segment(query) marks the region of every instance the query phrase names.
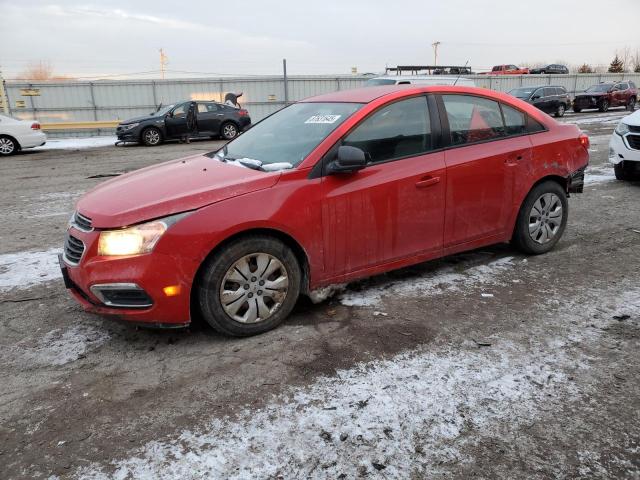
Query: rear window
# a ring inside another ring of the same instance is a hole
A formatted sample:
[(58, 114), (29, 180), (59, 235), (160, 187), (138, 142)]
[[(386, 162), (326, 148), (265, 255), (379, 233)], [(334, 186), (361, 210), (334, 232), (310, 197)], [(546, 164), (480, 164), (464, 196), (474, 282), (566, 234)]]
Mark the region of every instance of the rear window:
[(499, 104), (493, 100), (465, 95), (442, 95), (449, 124), (452, 145), (461, 145), (495, 139), (506, 135)]

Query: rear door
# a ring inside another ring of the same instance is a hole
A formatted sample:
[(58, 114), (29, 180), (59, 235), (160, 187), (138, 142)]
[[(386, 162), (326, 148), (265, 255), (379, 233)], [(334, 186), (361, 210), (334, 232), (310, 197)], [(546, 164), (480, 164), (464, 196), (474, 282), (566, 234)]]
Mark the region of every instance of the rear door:
[(345, 274), (411, 256), (432, 253), (436, 256), (441, 253), (443, 239), (445, 174), (444, 155), (443, 151), (433, 151), (435, 147), (431, 117), (428, 111), (426, 96), (419, 96), (385, 105), (366, 118), (343, 138), (342, 144), (361, 148), (371, 157), (367, 168), (351, 174), (336, 174), (323, 177), (323, 207), (322, 211), (326, 269), (336, 275)]
[(221, 121), (223, 114), (219, 108), (218, 105), (213, 102), (198, 102), (198, 111), (197, 115), (199, 132), (209, 135), (216, 135), (219, 133)]
[(556, 111), (559, 103), (556, 88), (554, 87), (544, 87), (544, 97), (543, 110), (548, 113), (552, 113)]
[(514, 183), (517, 171), (531, 159), (531, 147), (528, 138), (524, 134), (524, 115), (514, 120), (510, 114), (506, 127), (500, 105), (496, 101), (482, 97), (467, 95), (448, 95), (441, 95), (441, 111), (445, 112), (443, 134), (448, 133), (450, 146), (445, 152), (445, 162), (447, 170), (446, 205), (444, 237), (444, 249), (483, 239), (502, 238), (513, 208)]

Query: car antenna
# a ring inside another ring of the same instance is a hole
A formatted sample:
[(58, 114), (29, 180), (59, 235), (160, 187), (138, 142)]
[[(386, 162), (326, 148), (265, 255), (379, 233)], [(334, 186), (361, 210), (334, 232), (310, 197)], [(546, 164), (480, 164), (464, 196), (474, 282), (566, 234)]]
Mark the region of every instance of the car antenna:
[(156, 111), (157, 113), (162, 107), (163, 103), (161, 101)]
[(458, 80), (459, 80), (461, 76), (463, 71), (467, 69), (466, 68), (469, 62), (469, 60), (467, 60), (464, 66), (465, 68), (463, 70), (461, 69), (458, 76), (453, 84), (454, 87), (456, 85)]

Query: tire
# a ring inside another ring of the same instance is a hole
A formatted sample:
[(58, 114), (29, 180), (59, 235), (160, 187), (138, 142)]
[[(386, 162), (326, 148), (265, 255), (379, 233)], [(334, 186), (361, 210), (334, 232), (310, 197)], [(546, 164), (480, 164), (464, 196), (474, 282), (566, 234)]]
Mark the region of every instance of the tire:
[(562, 236), (566, 227), (568, 215), (568, 204), (566, 192), (557, 182), (548, 180), (536, 185), (529, 193), (522, 204), (517, 219), (513, 237), (513, 242), (517, 248), (525, 253), (536, 255), (545, 253), (551, 250)]
[(609, 101), (605, 99), (606, 100), (603, 100), (599, 107), (599, 111), (602, 112), (607, 112), (609, 109)]
[(632, 180), (632, 176), (628, 169), (625, 169), (622, 163), (619, 163), (614, 165), (614, 170), (616, 179), (622, 181), (627, 181)]
[(554, 114), (555, 117), (563, 117), (565, 113), (566, 109), (566, 107), (564, 103), (560, 103), (557, 108)]
[(4, 136), (0, 136), (0, 156), (9, 156), (15, 154), (20, 149), (18, 142), (13, 138), (8, 136), (2, 135)]
[(232, 122), (226, 122), (221, 125), (220, 134), (221, 137), (227, 140), (231, 140), (237, 137), (239, 133), (238, 127)]
[(154, 127), (148, 127), (142, 131), (141, 135), (141, 139), (142, 143), (146, 146), (155, 146), (160, 145), (163, 141), (162, 134), (160, 130)]
[[(219, 332), (230, 336), (243, 337), (264, 333), (276, 327), (285, 320), (292, 310), (299, 296), (302, 277), (299, 264), (292, 250), (279, 240), (266, 236), (250, 236), (233, 242), (207, 260), (198, 281), (197, 290), (198, 303), (203, 317), (208, 324)], [(271, 289), (267, 286), (273, 284)]]
[(580, 107), (574, 106), (573, 107), (573, 111), (576, 113), (580, 113), (582, 109)]
[(635, 109), (636, 101), (636, 98), (635, 97), (631, 97), (627, 105), (627, 110), (631, 111), (632, 113)]

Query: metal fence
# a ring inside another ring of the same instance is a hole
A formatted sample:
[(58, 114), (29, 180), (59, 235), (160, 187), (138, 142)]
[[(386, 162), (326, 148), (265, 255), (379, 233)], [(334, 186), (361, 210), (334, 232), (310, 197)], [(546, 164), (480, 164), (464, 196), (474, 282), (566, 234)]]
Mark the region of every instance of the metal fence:
[[(227, 92), (243, 92), (240, 103), (250, 111), (253, 120), (257, 121), (283, 107), (287, 100), (291, 102), (314, 95), (362, 86), (368, 77), (348, 76), (288, 76), (286, 91), (289, 97), (285, 100), (285, 86), (283, 76), (264, 76), (240, 78), (94, 81), (28, 82), (6, 81), (7, 94), (11, 115), (24, 119), (36, 119), (43, 123), (108, 121), (121, 120), (150, 113), (161, 104), (166, 105), (185, 99), (222, 101)], [(465, 76), (475, 81), (477, 86), (502, 91), (507, 91), (518, 86), (549, 85), (562, 85), (571, 93), (584, 90), (591, 85), (604, 81), (632, 80), (640, 85), (640, 74), (582, 74), (578, 75)]]

